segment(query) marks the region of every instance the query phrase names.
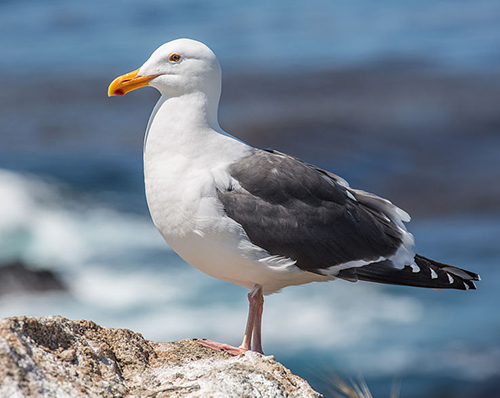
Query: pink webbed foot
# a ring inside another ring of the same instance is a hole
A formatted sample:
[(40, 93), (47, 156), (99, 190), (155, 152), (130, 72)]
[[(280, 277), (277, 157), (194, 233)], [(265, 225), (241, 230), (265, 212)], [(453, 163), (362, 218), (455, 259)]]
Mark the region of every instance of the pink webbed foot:
[(230, 355), (237, 356), (245, 353), (248, 349), (240, 347), (235, 347), (228, 344), (220, 343), (211, 340), (203, 339), (198, 339), (197, 342), (202, 345), (209, 348), (216, 350), (216, 351), (225, 352), (229, 353)]

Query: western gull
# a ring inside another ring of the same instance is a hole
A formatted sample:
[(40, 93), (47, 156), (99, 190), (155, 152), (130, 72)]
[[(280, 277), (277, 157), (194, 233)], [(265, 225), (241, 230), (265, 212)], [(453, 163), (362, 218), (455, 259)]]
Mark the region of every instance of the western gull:
[(166, 241), (185, 261), (206, 274), (248, 288), (249, 310), (246, 328), (242, 344), (238, 348), (208, 340), (199, 340), (204, 345), (236, 355), (251, 349), (262, 354), (261, 327), (264, 297), (285, 287), (319, 281), (342, 279), (352, 282), (363, 281), (441, 289), (475, 289), (474, 281), (481, 279), (475, 273), (429, 259), (413, 252), (414, 238), (404, 225), (411, 220), (409, 215), (386, 199), (351, 187), (343, 178), (296, 158), (274, 150), (263, 150), (250, 146), (222, 130), (218, 122), (218, 108), (221, 91), (221, 69), (215, 54), (203, 43), (188, 39), (179, 39), (167, 43), (158, 48), (141, 68), (117, 78), (109, 86), (108, 96), (123, 95), (140, 87), (152, 86), (162, 94), (149, 119), (144, 140), (144, 169), (146, 198), (153, 222)]

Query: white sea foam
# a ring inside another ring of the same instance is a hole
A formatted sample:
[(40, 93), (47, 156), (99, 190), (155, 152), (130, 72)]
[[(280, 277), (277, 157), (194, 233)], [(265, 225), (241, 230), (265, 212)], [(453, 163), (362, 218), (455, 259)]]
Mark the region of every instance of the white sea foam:
[(119, 213), (112, 209), (80, 203), (65, 198), (58, 184), (41, 180), (31, 176), (0, 170), (0, 261), (4, 261), (19, 258), (32, 264), (52, 268), (73, 268), (83, 266), (92, 259), (111, 256), (141, 248), (167, 250), (166, 246), (150, 221), (145, 218), (130, 214)]

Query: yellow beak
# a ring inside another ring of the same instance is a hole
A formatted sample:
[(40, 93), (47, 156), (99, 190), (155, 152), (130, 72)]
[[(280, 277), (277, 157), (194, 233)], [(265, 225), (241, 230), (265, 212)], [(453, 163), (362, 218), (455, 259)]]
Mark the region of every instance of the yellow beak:
[(110, 85), (108, 89), (108, 96), (122, 96), (129, 92), (141, 87), (147, 86), (151, 80), (159, 76), (159, 74), (155, 75), (143, 76), (137, 76), (140, 69), (136, 70), (121, 76), (117, 77)]

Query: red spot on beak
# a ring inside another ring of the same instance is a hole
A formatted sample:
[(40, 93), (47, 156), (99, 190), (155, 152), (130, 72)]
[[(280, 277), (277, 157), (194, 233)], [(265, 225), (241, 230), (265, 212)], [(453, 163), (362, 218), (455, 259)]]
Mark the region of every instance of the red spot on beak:
[(121, 96), (125, 95), (125, 92), (121, 89), (116, 89), (114, 92), (115, 95)]

